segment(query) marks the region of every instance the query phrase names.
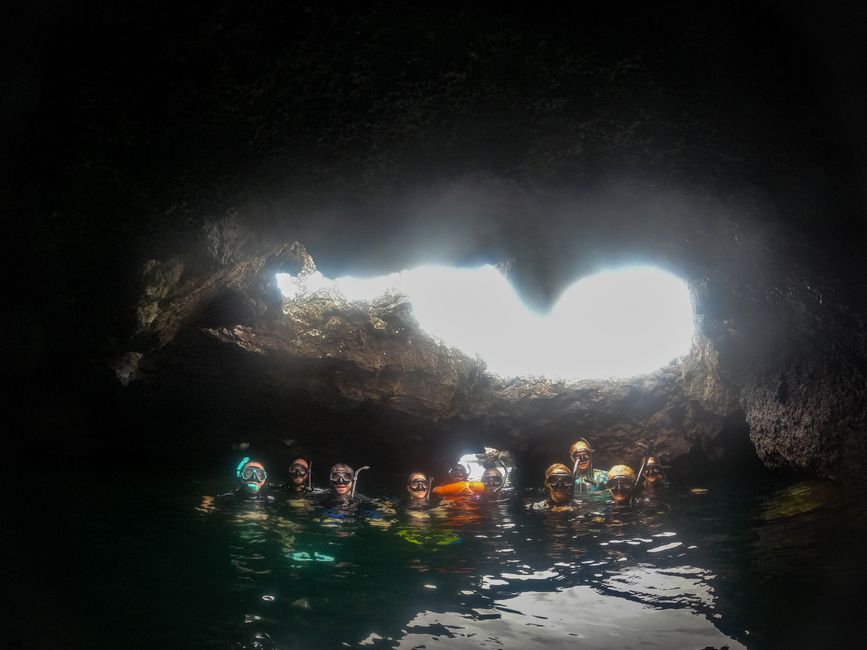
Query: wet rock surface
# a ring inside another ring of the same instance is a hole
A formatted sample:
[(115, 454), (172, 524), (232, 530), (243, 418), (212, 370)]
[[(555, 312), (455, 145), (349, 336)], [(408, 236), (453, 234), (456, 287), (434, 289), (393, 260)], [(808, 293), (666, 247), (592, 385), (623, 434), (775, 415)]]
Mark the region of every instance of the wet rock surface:
[[(600, 459), (640, 459), (646, 443), (674, 463), (696, 447), (719, 458), (725, 450), (714, 441), (740, 407), (733, 390), (720, 378), (713, 344), (701, 336), (691, 355), (653, 373), (626, 380), (553, 381), (543, 378), (501, 378), (486, 372), (484, 362), (432, 338), (419, 328), (406, 296), (390, 293), (371, 302), (351, 302), (333, 290), (321, 290), (286, 299), (273, 297), (274, 287), (248, 273), (244, 282), (236, 280), (252, 269), (261, 269), (263, 256), (256, 256), (257, 263), (231, 264), (231, 271), (213, 272), (201, 277), (202, 289), (186, 285), (162, 301), (162, 312), (146, 326), (154, 331), (139, 340), (158, 342), (139, 363), (138, 379), (152, 391), (179, 390), (181, 386), (199, 386), (197, 399), (279, 401), (282, 394), (326, 410), (349, 411), (365, 408), (425, 424), (417, 432), (426, 445), (440, 446), (472, 441), (484, 442), (533, 456), (560, 452), (577, 436), (590, 436)], [(206, 325), (192, 314), (221, 312), (205, 302), (197, 311), (190, 308), (190, 296), (210, 295), (210, 302), (222, 304), (226, 297), (213, 290), (214, 279), (232, 276), (240, 289), (231, 302), (241, 305), (272, 304), (271, 311), (222, 309), (222, 317)], [(280, 250), (291, 251), (294, 267), (310, 274), (316, 266), (301, 244), (293, 243)], [(418, 443), (418, 435), (403, 440), (382, 429), (382, 443), (395, 447)], [(316, 435), (296, 424), (291, 435), (300, 440)], [(118, 381), (129, 382), (128, 366), (118, 363)], [(280, 299), (280, 315), (275, 317), (273, 304)], [(186, 328), (177, 334), (186, 314)], [(145, 296), (156, 293), (145, 287)]]
[[(499, 378), (487, 372), (483, 362), (435, 340), (419, 328), (406, 297), (392, 292), (370, 302), (349, 300), (328, 288), (283, 299), (275, 285), (275, 271), (310, 274), (317, 266), (302, 244), (292, 242), (248, 250), (249, 258), (230, 255), (219, 264), (191, 264), (200, 274), (171, 272), (179, 261), (149, 262), (143, 272), (142, 302), (149, 301), (148, 320), (141, 319), (137, 339), (147, 350), (121, 356), (115, 365), (117, 380), (126, 385), (137, 378), (152, 398), (177, 391), (200, 402), (265, 404), (263, 413), (280, 412), (282, 395), (302, 409), (306, 403), (323, 413), (337, 412), (350, 427), (360, 412), (380, 422), (375, 433), (364, 433), (372, 445), (444, 447), (474, 442), (497, 445), (532, 457), (557, 452), (576, 436), (590, 436), (602, 463), (639, 459), (647, 443), (675, 466), (698, 454), (712, 461), (732, 460), (732, 430), (748, 432), (758, 457), (767, 467), (850, 481), (864, 455), (865, 393), (859, 360), (864, 358), (864, 335), (850, 312), (824, 297), (824, 317), (815, 312), (815, 293), (801, 286), (786, 293), (766, 280), (763, 287), (692, 281), (699, 329), (691, 354), (653, 373), (625, 380), (552, 381), (542, 378)], [(290, 424), (293, 439), (309, 444), (322, 435), (319, 418), (315, 422)], [(280, 416), (270, 424), (264, 415), (260, 427), (273, 429)]]
[(811, 315), (817, 322), (812, 336), (788, 336), (777, 358), (754, 370), (741, 392), (751, 438), (762, 461), (769, 467), (806, 471), (812, 474), (855, 483), (862, 471), (867, 445), (867, 405), (865, 401), (867, 382), (864, 328), (857, 324), (836, 322), (829, 306), (822, 317)]

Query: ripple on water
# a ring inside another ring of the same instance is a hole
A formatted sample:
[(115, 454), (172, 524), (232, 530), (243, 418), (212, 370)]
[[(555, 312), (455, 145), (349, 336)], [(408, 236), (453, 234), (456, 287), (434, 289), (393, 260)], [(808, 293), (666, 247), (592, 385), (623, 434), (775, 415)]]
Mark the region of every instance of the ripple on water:
[[(106, 509), (77, 524), (85, 555), (91, 594), (114, 593), (121, 597), (99, 599), (119, 629), (148, 647), (159, 647), (166, 636), (192, 638), (194, 645), (245, 648), (415, 647), (426, 644), (452, 648), (502, 647), (549, 648), (570, 644), (596, 648), (652, 647), (744, 647), (747, 637), (768, 643), (792, 615), (773, 608), (796, 590), (807, 604), (824, 568), (843, 554), (831, 552), (821, 531), (844, 530), (850, 519), (839, 516), (839, 498), (824, 486), (794, 485), (756, 495), (713, 486), (702, 498), (672, 492), (668, 504), (617, 510), (598, 497), (574, 514), (526, 512), (517, 501), (488, 508), (479, 504), (407, 514), (397, 510), (375, 518), (274, 504), (266, 507), (189, 495), (187, 513), (178, 515), (177, 493), (154, 502), (171, 504), (171, 527), (155, 528), (144, 523), (164, 521), (159, 513)], [(164, 631), (133, 624), (136, 610), (172, 622)], [(863, 531), (853, 529), (848, 539), (862, 539)], [(128, 584), (122, 593), (110, 586)]]
[(588, 586), (574, 586), (554, 592), (527, 591), (495, 603), (494, 616), (479, 616), (471, 620), (448, 613), (425, 611), (415, 616), (406, 626), (407, 634), (397, 639), (397, 648), (411, 649), (436, 640), (436, 646), (444, 648), (477, 648), (494, 642), (502, 647), (548, 650), (552, 647), (570, 647), (580, 641), (582, 646), (603, 649), (638, 648), (652, 646), (665, 648), (726, 646), (732, 649), (746, 647), (721, 632), (705, 617), (697, 616), (688, 608), (662, 608), (624, 598), (602, 594)]

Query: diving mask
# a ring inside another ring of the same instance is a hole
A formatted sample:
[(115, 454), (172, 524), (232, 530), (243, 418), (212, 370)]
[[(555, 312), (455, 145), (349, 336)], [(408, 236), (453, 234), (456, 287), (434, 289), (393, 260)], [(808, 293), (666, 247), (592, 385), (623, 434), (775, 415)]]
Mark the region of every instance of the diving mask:
[(633, 486), (633, 482), (626, 478), (616, 478), (608, 481), (608, 488), (614, 492), (625, 492), (631, 490)]
[(331, 473), (329, 478), (330, 482), (338, 484), (347, 484), (352, 482), (353, 478), (352, 473), (336, 471)]
[(267, 477), (267, 473), (263, 468), (247, 466), (241, 470), (240, 477), (246, 481), (254, 480), (260, 482), (264, 482)]
[(570, 475), (554, 474), (546, 477), (546, 484), (550, 487), (559, 489), (571, 487), (574, 483), (574, 478)]

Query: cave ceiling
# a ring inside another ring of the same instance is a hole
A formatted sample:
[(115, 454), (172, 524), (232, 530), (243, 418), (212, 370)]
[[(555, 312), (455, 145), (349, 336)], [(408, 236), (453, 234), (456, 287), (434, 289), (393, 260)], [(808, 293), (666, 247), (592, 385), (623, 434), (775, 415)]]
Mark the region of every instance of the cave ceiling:
[[(579, 432), (593, 436), (604, 454), (636, 456), (638, 440), (650, 440), (678, 459), (699, 448), (710, 457), (724, 455), (718, 440), (731, 428), (744, 432), (764, 465), (850, 481), (867, 455), (867, 356), (863, 254), (865, 239), (864, 14), (853, 7), (835, 14), (767, 4), (738, 16), (722, 8), (646, 7), (629, 14), (605, 8), (449, 10), (377, 3), (349, 10), (335, 4), (220, 3), (204, 8), (81, 9), (62, 6), (23, 17), (2, 111), (9, 155), (3, 157), (4, 202), (21, 230), (8, 280), (15, 289), (6, 307), (23, 414), (48, 446), (114, 435), (93, 425), (104, 403), (119, 403), (162, 427), (158, 412), (224, 429), (226, 445), (243, 429), (283, 438), (288, 429), (340, 439), (335, 422), (407, 445), (461, 435), (531, 451), (536, 443), (551, 449)], [(292, 306), (275, 292), (273, 273), (316, 267), (328, 276), (390, 273), (425, 263), (499, 265), (528, 304), (548, 310), (570, 283), (601, 268), (636, 262), (660, 265), (688, 281), (695, 305), (697, 336), (692, 355), (650, 375), (619, 382), (561, 383), (492, 377), (478, 362), (423, 336), (400, 298), (361, 308), (335, 300)]]

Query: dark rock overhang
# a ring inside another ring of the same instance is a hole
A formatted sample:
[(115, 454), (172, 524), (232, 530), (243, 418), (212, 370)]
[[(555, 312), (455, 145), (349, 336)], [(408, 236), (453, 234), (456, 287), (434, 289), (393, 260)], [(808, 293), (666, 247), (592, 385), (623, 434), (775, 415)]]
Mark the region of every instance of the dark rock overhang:
[[(116, 360), (117, 379), (204, 400), (254, 402), (274, 418), (259, 425), (264, 428), (290, 430), (292, 438), (308, 444), (324, 435), (319, 425), (280, 424), (280, 401), (290, 400), (296, 410), (306, 404), (325, 412), (373, 411), (394, 424), (363, 433), (370, 444), (400, 446), (454, 446), (456, 435), (530, 454), (553, 453), (581, 434), (590, 437), (604, 462), (640, 458), (646, 442), (676, 465), (697, 450), (710, 459), (725, 457), (725, 428), (744, 421), (759, 458), (768, 465), (847, 481), (857, 469), (865, 405), (853, 359), (846, 360), (838, 349), (836, 364), (828, 364), (832, 346), (864, 346), (862, 335), (839, 321), (848, 314), (815, 287), (828, 286), (817, 274), (785, 288), (774, 283), (804, 270), (796, 266), (773, 268), (779, 262), (767, 256), (750, 262), (762, 271), (731, 277), (707, 269), (689, 278), (699, 327), (691, 354), (653, 373), (625, 380), (565, 382), (534, 378), (503, 379), (487, 373), (483, 363), (435, 340), (421, 331), (404, 296), (392, 295), (370, 303), (354, 303), (327, 291), (294, 300), (282, 298), (276, 286), (276, 272), (311, 273), (316, 266), (301, 243), (269, 240), (263, 231), (249, 231), (237, 224), (206, 229), (208, 261), (181, 257), (149, 262), (143, 267), (136, 339), (141, 347)], [(334, 444), (356, 432), (334, 432)]]

